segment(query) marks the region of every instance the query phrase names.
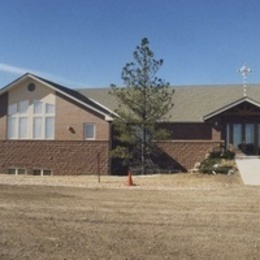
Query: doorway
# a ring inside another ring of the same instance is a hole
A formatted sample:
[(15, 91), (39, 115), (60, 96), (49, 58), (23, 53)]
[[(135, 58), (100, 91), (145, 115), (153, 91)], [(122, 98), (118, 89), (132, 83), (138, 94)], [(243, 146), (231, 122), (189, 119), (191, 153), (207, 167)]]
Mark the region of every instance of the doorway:
[(241, 151), (247, 154), (257, 154), (259, 150), (260, 142), (260, 124), (248, 123), (234, 123), (230, 124), (226, 124), (226, 147), (227, 149), (232, 145), (235, 151)]

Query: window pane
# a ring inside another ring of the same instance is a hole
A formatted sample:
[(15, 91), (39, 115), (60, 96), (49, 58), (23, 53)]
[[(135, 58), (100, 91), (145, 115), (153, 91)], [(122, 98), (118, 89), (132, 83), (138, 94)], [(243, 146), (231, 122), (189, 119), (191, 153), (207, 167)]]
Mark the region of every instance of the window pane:
[(19, 102), (18, 112), (21, 114), (27, 114), (28, 110), (29, 102), (30, 101), (27, 100)]
[(42, 107), (43, 105), (41, 101), (35, 100), (34, 101), (34, 114), (41, 114), (42, 112)]
[(9, 105), (8, 108), (8, 115), (12, 115), (16, 114), (17, 110), (17, 104), (11, 104), (13, 105)]
[(16, 169), (12, 168), (9, 168), (7, 171), (8, 174), (16, 174)]
[(34, 169), (33, 171), (33, 175), (37, 175), (38, 176), (42, 175), (42, 173), (41, 169)]
[(16, 138), (16, 120), (18, 120), (14, 117), (9, 117), (8, 120), (8, 137), (9, 139)]
[(43, 170), (42, 176), (43, 175), (44, 176), (48, 176), (52, 175), (52, 174), (51, 170), (45, 170), (47, 169)]
[(45, 121), (45, 138), (50, 139), (54, 139), (54, 134), (55, 122), (54, 117), (47, 117)]
[(26, 174), (26, 170), (24, 169), (17, 169), (17, 174), (20, 175)]
[(55, 106), (52, 104), (46, 103), (46, 114), (54, 114), (55, 112)]
[(19, 138), (24, 139), (22, 138), (27, 138), (27, 121), (28, 121), (27, 117), (20, 117), (19, 120), (18, 128), (19, 130), (18, 129), (19, 133)]
[(95, 137), (95, 128), (94, 124), (85, 124), (85, 139), (94, 139)]
[(260, 148), (260, 124), (258, 124), (258, 145)]
[(35, 117), (33, 121), (33, 138), (39, 139), (42, 138), (42, 118), (40, 117)]
[(246, 144), (253, 144), (254, 142), (254, 124), (246, 124), (245, 127), (245, 140)]
[(229, 149), (230, 141), (230, 126), (228, 123), (226, 126), (226, 149)]
[(242, 143), (242, 125), (240, 124), (234, 124), (233, 127), (233, 145), (235, 149), (238, 149), (240, 144)]

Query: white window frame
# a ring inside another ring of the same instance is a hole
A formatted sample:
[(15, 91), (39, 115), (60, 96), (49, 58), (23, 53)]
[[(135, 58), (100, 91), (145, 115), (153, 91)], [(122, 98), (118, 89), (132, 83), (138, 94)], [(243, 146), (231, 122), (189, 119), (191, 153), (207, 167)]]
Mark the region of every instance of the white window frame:
[[(19, 102), (11, 104), (8, 105), (7, 130), (7, 135), (8, 139), (28, 139), (29, 137), (28, 133), (29, 125), (28, 127), (29, 111), (29, 100), (23, 100)], [(22, 135), (21, 134), (20, 130), (22, 130), (21, 125), (22, 120), (20, 119), (26, 119), (26, 123), (24, 131)], [(11, 127), (10, 122), (13, 121), (13, 125)]]
[[(27, 170), (24, 168), (18, 168), (12, 167), (7, 169), (7, 174), (10, 175), (25, 175), (27, 174)], [(13, 173), (11, 173), (9, 172), (13, 171)], [(22, 171), (23, 173), (20, 172)]]
[[(50, 169), (46, 169), (37, 168), (33, 169), (32, 175), (37, 176), (53, 176), (53, 171)], [(36, 171), (40, 173), (39, 174), (35, 174)], [(45, 173), (48, 172), (48, 174)]]
[[(88, 123), (84, 123), (84, 139), (87, 140), (96, 140), (96, 127), (95, 123), (87, 122)], [(92, 129), (93, 133), (93, 136), (91, 137), (87, 137), (87, 127), (90, 126), (91, 126), (93, 130)]]
[[(22, 140), (28, 139), (41, 140), (55, 140), (55, 104), (50, 103), (39, 100), (23, 100), (19, 102), (13, 103), (8, 105), (7, 128), (7, 138), (17, 140), (15, 139)], [(35, 127), (35, 120), (40, 120), (39, 126), (40, 128), (38, 132), (34, 132), (38, 130)], [(53, 123), (49, 123), (52, 121), (47, 118), (53, 118)], [(47, 126), (47, 121), (49, 122)]]

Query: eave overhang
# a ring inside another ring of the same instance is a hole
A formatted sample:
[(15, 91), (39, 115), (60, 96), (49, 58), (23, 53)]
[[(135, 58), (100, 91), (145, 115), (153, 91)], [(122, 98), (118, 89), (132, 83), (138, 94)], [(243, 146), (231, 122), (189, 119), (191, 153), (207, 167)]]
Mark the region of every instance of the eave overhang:
[[(103, 116), (106, 121), (113, 121), (113, 116), (117, 116), (118, 115), (114, 112), (93, 99), (87, 98), (88, 99), (92, 102), (98, 107), (100, 107), (100, 109), (90, 105), (76, 97), (70, 94), (58, 87), (55, 87), (55, 84), (53, 85), (48, 81), (41, 78), (30, 73), (26, 73), (0, 90), (0, 95), (5, 94), (3, 93), (7, 92), (18, 84), (28, 79), (31, 79), (36, 81), (61, 94), (80, 104), (98, 114), (102, 116)], [(106, 114), (104, 110), (108, 112)], [(60, 86), (65, 89), (67, 88)]]
[(242, 98), (237, 100), (214, 111), (204, 116), (203, 115), (203, 120), (206, 121), (225, 112), (245, 102), (246, 102), (255, 106), (259, 108), (260, 108), (260, 103), (248, 97), (244, 97)]

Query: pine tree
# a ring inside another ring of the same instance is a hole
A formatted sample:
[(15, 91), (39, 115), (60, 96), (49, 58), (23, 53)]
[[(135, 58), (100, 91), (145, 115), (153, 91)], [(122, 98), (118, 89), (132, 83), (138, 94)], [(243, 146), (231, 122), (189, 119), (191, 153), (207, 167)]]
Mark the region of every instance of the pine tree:
[(126, 87), (120, 88), (115, 85), (111, 85), (111, 94), (116, 96), (119, 102), (119, 106), (116, 112), (119, 116), (114, 119), (114, 124), (117, 135), (116, 136), (119, 143), (112, 153), (113, 156), (122, 158), (127, 165), (133, 161), (139, 163), (142, 170), (142, 174), (146, 174), (147, 160), (155, 146), (155, 140), (161, 140), (167, 137), (167, 133), (164, 129), (160, 128), (158, 122), (167, 120), (167, 114), (173, 105), (172, 101), (173, 89), (169, 88), (169, 83), (155, 76), (163, 63), (163, 59), (156, 60), (152, 51), (149, 47), (149, 42), (147, 38), (143, 38), (140, 45), (136, 49), (133, 54), (134, 62), (127, 63), (123, 68), (121, 76)]

